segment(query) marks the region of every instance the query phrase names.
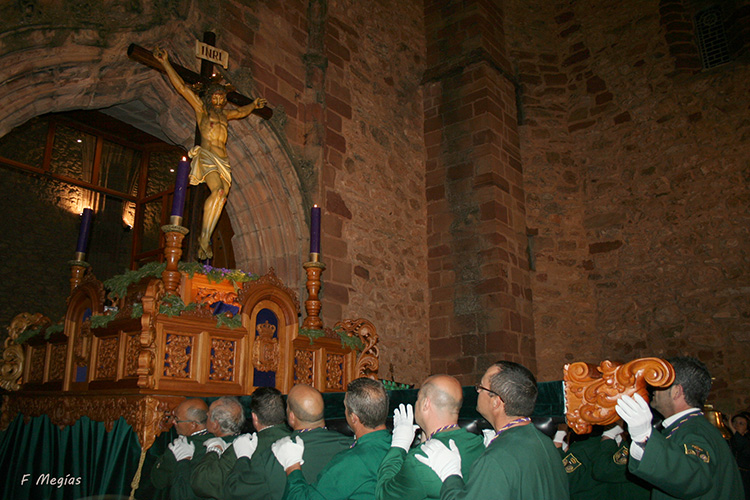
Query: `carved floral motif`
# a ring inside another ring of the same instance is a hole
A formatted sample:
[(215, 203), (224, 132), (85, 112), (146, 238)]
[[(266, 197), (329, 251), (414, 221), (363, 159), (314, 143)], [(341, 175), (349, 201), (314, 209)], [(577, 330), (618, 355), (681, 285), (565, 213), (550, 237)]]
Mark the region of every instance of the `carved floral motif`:
[(104, 337), (99, 339), (99, 343), (96, 361), (97, 375), (97, 379), (114, 379), (117, 373), (118, 351), (118, 337), (114, 336)]
[(564, 378), (566, 401), (566, 416), (568, 424), (576, 433), (583, 434), (590, 432), (593, 425), (608, 425), (618, 420), (615, 409), (617, 401), (622, 394), (632, 395), (637, 392), (648, 401), (647, 384), (656, 387), (668, 387), (674, 382), (674, 370), (668, 362), (658, 358), (640, 358), (622, 365), (607, 360), (597, 366), (581, 362), (566, 365), (564, 369)]
[(51, 345), (50, 350), (50, 357), (48, 379), (50, 381), (62, 381), (64, 376), (67, 348), (67, 344), (61, 344), (60, 343)]
[(190, 373), (190, 366), (193, 343), (193, 337), (184, 335), (168, 334), (166, 340), (166, 349), (164, 367), (164, 376), (179, 378), (188, 378)]
[(294, 379), (295, 383), (312, 385), (313, 379), (313, 361), (314, 355), (312, 351), (296, 349), (295, 351), (294, 374)]
[(138, 363), (140, 347), (140, 333), (135, 333), (133, 334), (128, 334), (126, 338), (125, 370), (124, 377), (133, 377), (137, 376)]
[(328, 354), (326, 361), (326, 390), (336, 391), (340, 391), (344, 390), (343, 381), (344, 383), (344, 374), (343, 370), (344, 360), (344, 355)]
[(193, 299), (194, 302), (202, 304), (212, 304), (220, 301), (237, 307), (241, 307), (236, 293), (218, 290), (210, 288), (198, 287)]
[(234, 380), (234, 369), (235, 349), (236, 341), (232, 340), (212, 338), (212, 350), (211, 363), (209, 376), (209, 380), (230, 381)]

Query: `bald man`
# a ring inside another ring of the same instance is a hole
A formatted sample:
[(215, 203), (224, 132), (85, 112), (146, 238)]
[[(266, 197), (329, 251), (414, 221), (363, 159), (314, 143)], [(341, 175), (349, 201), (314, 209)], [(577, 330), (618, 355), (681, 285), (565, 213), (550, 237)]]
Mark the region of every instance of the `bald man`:
[(169, 489), (171, 499), (175, 498), (190, 500), (199, 498), (193, 491), (189, 483), (194, 464), (202, 457), (205, 452), (204, 442), (213, 436), (206, 429), (208, 407), (205, 401), (201, 399), (186, 399), (173, 410), (169, 418), (178, 436), (169, 446), (169, 450), (160, 457), (154, 465), (151, 471), (151, 481), (157, 489)]
[(472, 463), (484, 452), (483, 438), (458, 427), (458, 416), (462, 404), (463, 390), (457, 379), (448, 375), (434, 375), (425, 380), (419, 392), (412, 417), (411, 405), (402, 405), (394, 411), (394, 435), (390, 450), (380, 465), (376, 493), (376, 500), (410, 500), (439, 499), (442, 483), (428, 466), (418, 461), (415, 456), (421, 449), (422, 445), (409, 449), (414, 435), (413, 419), (423, 431), (424, 438), (438, 440), (447, 444), (451, 439), (455, 442), (461, 455), (462, 466), (464, 474), (468, 473)]
[[(353, 439), (325, 428), (324, 411), (324, 404), (322, 396), (318, 390), (308, 385), (296, 385), (290, 390), (287, 400), (287, 422), (293, 431), (290, 437), (294, 440), (298, 435), (304, 443), (305, 449), (304, 462), (301, 466), (301, 471), (307, 483), (312, 483), (334, 455), (350, 447)], [(250, 498), (268, 500), (282, 500), (287, 480), (285, 471), (269, 448), (238, 459), (225, 484), (223, 499), (228, 500), (244, 500)]]

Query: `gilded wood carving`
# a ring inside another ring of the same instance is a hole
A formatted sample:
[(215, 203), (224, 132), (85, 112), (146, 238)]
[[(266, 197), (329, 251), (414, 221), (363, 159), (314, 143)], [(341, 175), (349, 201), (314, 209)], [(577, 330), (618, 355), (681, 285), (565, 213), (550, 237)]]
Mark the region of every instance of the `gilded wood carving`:
[(336, 324), (337, 327), (341, 327), (347, 335), (356, 337), (360, 339), (364, 346), (361, 352), (358, 354), (355, 369), (355, 377), (376, 377), (379, 369), (379, 339), (374, 326), (370, 321), (361, 318), (354, 320), (345, 320)]
[(164, 363), (164, 376), (179, 378), (188, 378), (190, 374), (190, 365), (193, 346), (193, 337), (184, 335), (166, 334), (166, 349)]
[(326, 361), (326, 390), (337, 391), (344, 391), (344, 373), (343, 369), (344, 361), (344, 355), (328, 354)]
[(566, 417), (569, 427), (579, 434), (591, 433), (592, 425), (606, 425), (616, 422), (619, 418), (615, 410), (616, 403), (621, 395), (626, 394), (631, 396), (636, 392), (648, 401), (647, 384), (656, 387), (668, 387), (674, 382), (674, 370), (668, 362), (658, 358), (640, 358), (624, 364), (617, 363), (606, 360), (598, 366), (582, 362), (567, 364), (564, 369), (564, 379), (566, 402)]
[(256, 326), (257, 334), (253, 347), (253, 365), (258, 371), (267, 372), (274, 372), (278, 370), (280, 358), (280, 348), (278, 338), (273, 338), (276, 331), (276, 327), (267, 321)]
[(295, 350), (294, 365), (294, 382), (298, 384), (304, 384), (313, 385), (313, 367), (314, 355), (313, 351), (297, 349)]
[(209, 379), (213, 381), (234, 381), (234, 367), (236, 344), (235, 340), (212, 338), (212, 354)]

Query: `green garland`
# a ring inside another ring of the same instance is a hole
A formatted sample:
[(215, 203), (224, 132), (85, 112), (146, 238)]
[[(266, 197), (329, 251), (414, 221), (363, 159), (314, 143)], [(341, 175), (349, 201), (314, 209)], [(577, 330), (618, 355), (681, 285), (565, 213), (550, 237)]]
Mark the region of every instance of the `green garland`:
[(33, 328), (29, 328), (16, 337), (15, 342), (20, 345), (43, 332), (45, 340), (50, 338), (51, 335), (55, 333), (60, 333), (64, 331), (64, 324), (62, 320), (60, 322), (55, 324), (44, 327), (45, 326), (40, 326)]
[[(341, 326), (336, 326), (333, 330), (334, 333), (338, 334), (341, 343), (343, 347), (358, 351), (362, 351), (364, 348), (363, 342), (357, 337), (348, 335)], [(298, 332), (300, 336), (304, 336), (310, 338), (310, 344), (313, 344), (315, 340), (325, 335), (325, 330), (319, 329), (313, 329), (301, 328)]]
[(181, 297), (175, 294), (168, 294), (164, 296), (163, 295), (161, 303), (159, 306), (159, 314), (163, 314), (170, 317), (179, 316), (184, 311), (194, 310), (197, 306), (196, 302), (185, 305)]
[(226, 326), (227, 328), (234, 329), (238, 328), (242, 326), (242, 321), (240, 313), (234, 316), (229, 317), (224, 314), (216, 315), (217, 327)]

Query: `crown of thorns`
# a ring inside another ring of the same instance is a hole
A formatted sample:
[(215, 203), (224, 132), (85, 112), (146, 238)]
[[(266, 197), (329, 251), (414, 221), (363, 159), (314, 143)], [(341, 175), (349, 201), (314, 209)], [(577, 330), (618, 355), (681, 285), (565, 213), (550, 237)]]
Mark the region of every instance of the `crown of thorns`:
[(202, 82), (198, 82), (191, 85), (194, 91), (201, 96), (209, 96), (221, 91), (226, 94), (235, 91), (235, 87), (230, 84), (222, 84), (223, 76), (224, 75), (216, 74), (209, 79), (208, 83)]

